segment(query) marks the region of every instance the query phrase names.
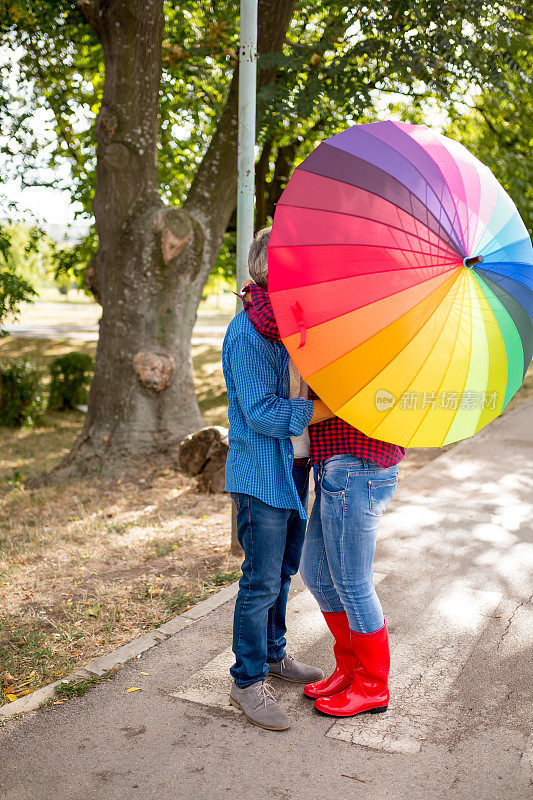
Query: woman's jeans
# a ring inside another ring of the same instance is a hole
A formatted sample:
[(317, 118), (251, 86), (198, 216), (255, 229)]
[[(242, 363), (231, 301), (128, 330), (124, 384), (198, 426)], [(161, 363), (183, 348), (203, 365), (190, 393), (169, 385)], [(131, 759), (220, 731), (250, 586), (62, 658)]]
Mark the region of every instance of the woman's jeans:
[(300, 571), (304, 581), (316, 599), (323, 612), (346, 612), (351, 630), (360, 633), (369, 633), (380, 629), (384, 623), (383, 612), (373, 584), (372, 564), (375, 548), (377, 531), (381, 516), (394, 495), (398, 479), (398, 465), (383, 469), (371, 461), (348, 455), (336, 455), (318, 463), (315, 473), (315, 499), (306, 535)]
[[(250, 495), (231, 492), (237, 511), (237, 535), (244, 552), (241, 578), (235, 607), (233, 633), (233, 650), (236, 661), (230, 671), (237, 685), (243, 687), (265, 679), (268, 672), (268, 662), (279, 662), (285, 657), (286, 631), (285, 614), (291, 578), (298, 571), (306, 528), (306, 520), (300, 518), (298, 511), (273, 507)], [(293, 476), (302, 504), (307, 508), (309, 478), (308, 467), (293, 467)]]

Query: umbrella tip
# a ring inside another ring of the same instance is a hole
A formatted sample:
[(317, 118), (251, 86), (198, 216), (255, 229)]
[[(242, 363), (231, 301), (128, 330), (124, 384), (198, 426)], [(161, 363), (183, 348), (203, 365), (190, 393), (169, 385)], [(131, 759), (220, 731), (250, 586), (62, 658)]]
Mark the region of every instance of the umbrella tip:
[(480, 255), (478, 256), (471, 257), (465, 258), (463, 260), (463, 265), (467, 268), (471, 268), (478, 264), (483, 262), (484, 261), (484, 257)]

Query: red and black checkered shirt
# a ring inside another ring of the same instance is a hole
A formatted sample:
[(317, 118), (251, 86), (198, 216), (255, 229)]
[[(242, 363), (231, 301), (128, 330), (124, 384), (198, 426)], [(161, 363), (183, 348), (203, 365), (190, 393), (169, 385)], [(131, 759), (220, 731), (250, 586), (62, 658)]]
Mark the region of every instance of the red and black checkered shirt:
[[(310, 461), (315, 463), (335, 455), (346, 454), (373, 461), (383, 468), (395, 465), (405, 456), (405, 448), (393, 444), (370, 438), (338, 417), (332, 418), (309, 426), (310, 442)], [(244, 299), (244, 308), (248, 318), (259, 333), (272, 341), (281, 342), (271, 303), (267, 291), (252, 283), (249, 287), (250, 301)], [(310, 388), (310, 396), (317, 396)]]

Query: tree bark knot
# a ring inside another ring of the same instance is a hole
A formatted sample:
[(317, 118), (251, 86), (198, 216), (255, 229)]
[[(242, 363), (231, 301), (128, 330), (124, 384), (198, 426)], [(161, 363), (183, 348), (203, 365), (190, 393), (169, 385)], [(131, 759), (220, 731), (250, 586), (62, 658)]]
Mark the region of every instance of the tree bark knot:
[(106, 146), (104, 154), (104, 159), (107, 165), (117, 170), (126, 170), (130, 163), (130, 150), (126, 144), (119, 142), (112, 142)]
[(133, 357), (134, 369), (142, 385), (149, 389), (159, 392), (164, 391), (167, 387), (172, 376), (175, 365), (175, 359), (171, 356), (166, 356), (151, 352), (144, 352), (140, 351)]
[(181, 251), (191, 239), (193, 235), (193, 229), (191, 221), (188, 215), (180, 209), (171, 208), (158, 211), (154, 220), (154, 230), (161, 233), (161, 248), (163, 260), (165, 265), (178, 256)]
[(112, 139), (117, 129), (118, 125), (118, 121), (117, 117), (113, 112), (103, 108), (99, 115), (101, 124), (105, 130), (109, 139)]

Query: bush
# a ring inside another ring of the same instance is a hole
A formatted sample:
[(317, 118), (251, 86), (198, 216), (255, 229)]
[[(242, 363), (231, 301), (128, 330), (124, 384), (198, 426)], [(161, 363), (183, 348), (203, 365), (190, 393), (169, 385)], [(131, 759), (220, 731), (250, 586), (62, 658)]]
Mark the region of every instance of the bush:
[(34, 424), (37, 417), (42, 410), (43, 404), (43, 396), (40, 385), (40, 373), (35, 365), (22, 359), (18, 359), (0, 365), (0, 425), (15, 428)]
[(49, 401), (48, 408), (54, 410), (73, 409), (78, 405), (86, 403), (91, 379), (94, 367), (93, 360), (90, 355), (75, 352), (71, 352), (55, 359), (50, 366), (51, 379)]

